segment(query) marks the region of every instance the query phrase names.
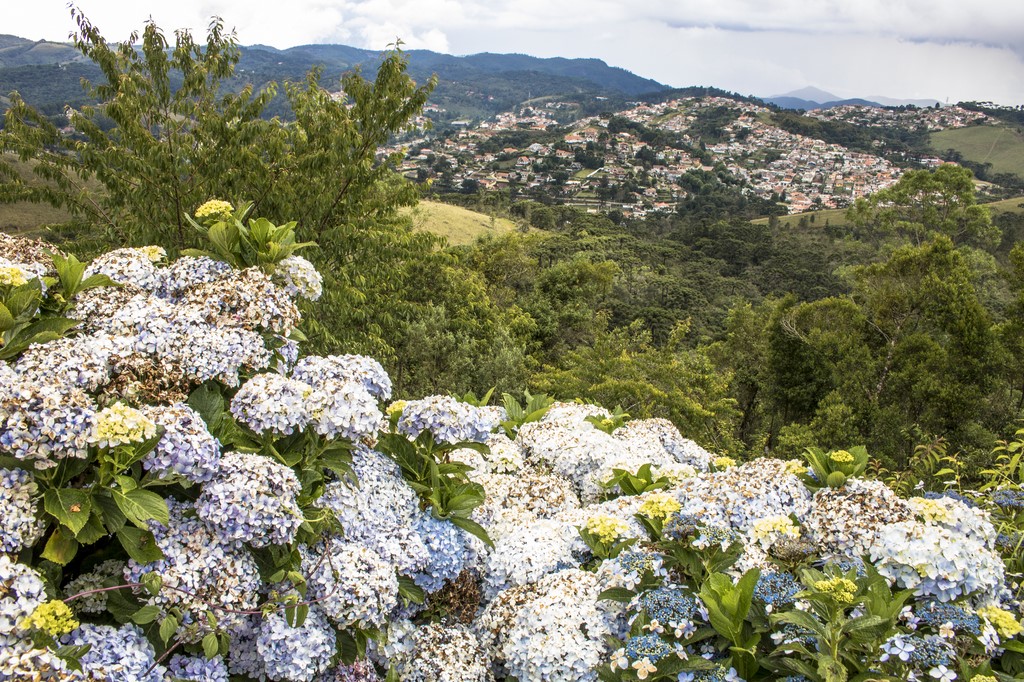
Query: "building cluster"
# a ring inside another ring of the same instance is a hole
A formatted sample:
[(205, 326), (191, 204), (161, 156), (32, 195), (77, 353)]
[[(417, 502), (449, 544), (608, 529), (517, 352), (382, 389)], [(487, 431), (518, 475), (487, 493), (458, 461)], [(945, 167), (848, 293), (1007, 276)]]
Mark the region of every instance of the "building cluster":
[[(435, 182), (450, 190), (510, 190), (516, 195), (541, 197), (594, 210), (620, 210), (637, 218), (656, 212), (671, 212), (689, 194), (687, 173), (705, 171), (729, 178), (744, 193), (785, 204), (791, 214), (815, 208), (840, 208), (898, 181), (902, 169), (882, 157), (786, 131), (771, 124), (771, 111), (763, 106), (724, 97), (687, 97), (660, 103), (637, 103), (613, 116), (637, 125), (611, 126), (608, 115), (586, 118), (564, 127), (557, 124), (557, 113), (572, 104), (553, 102), (509, 111), (478, 123), (460, 122), (445, 133), (404, 142), (408, 153), (400, 170), (412, 179)], [(936, 109), (884, 109), (846, 106), (807, 114), (823, 120), (840, 120), (864, 126), (901, 126), (931, 130), (969, 125), (985, 115), (955, 107)], [(699, 123), (704, 115), (718, 115), (727, 112), (713, 139), (702, 137)], [(527, 130), (532, 141), (522, 145), (502, 143)], [(934, 159), (922, 159), (918, 161), (927, 166)], [(659, 130), (667, 135), (643, 134)]]

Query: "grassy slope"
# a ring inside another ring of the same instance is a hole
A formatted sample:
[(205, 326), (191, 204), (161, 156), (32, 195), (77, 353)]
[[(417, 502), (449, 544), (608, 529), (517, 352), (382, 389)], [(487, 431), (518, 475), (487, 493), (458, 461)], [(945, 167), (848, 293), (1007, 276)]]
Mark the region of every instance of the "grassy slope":
[(502, 235), (519, 230), (517, 225), (509, 219), (496, 218), (493, 223), (490, 216), (463, 208), (442, 203), (422, 200), (417, 206), (406, 210), (412, 218), (414, 229), (426, 230), (445, 237), (451, 245), (469, 244), (485, 234)]
[[(28, 202), (19, 202), (11, 204), (0, 204), (0, 230), (12, 234), (17, 234), (25, 236), (40, 236), (43, 226), (65, 222), (71, 217), (64, 211), (56, 209), (46, 204), (36, 204)], [(4, 159), (10, 161), (22, 178), (32, 184), (38, 184), (43, 182), (31, 173), (31, 165), (8, 157)]]
[(1018, 128), (1002, 124), (994, 126), (988, 125), (945, 130), (931, 134), (930, 139), (931, 145), (938, 153), (951, 148), (960, 152), (966, 159), (979, 163), (991, 163), (993, 172), (1004, 172), (1013, 173), (1024, 177), (1024, 135)]

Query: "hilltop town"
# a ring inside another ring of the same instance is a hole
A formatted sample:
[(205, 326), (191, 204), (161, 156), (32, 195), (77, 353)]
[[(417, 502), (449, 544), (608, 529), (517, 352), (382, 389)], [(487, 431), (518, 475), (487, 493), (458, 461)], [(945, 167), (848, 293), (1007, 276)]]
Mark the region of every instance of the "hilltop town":
[[(789, 213), (850, 206), (854, 200), (894, 184), (906, 168), (940, 166), (944, 161), (927, 153), (887, 159), (885, 142), (876, 140), (874, 153), (788, 131), (774, 124), (771, 109), (755, 103), (717, 96), (680, 98), (660, 103), (633, 103), (626, 110), (586, 117), (566, 125), (559, 122), (575, 104), (561, 101), (539, 102), (476, 123), (459, 119), (438, 132), (422, 135), (388, 151), (408, 150), (401, 172), (442, 191), (509, 190), (515, 195), (536, 197), (595, 210), (620, 210), (625, 216), (640, 217), (659, 212), (673, 212), (709, 174), (745, 194), (783, 207)], [(808, 112), (809, 119), (868, 127), (930, 132), (985, 123), (986, 115), (954, 106), (933, 109), (846, 106)], [(445, 113), (435, 105), (426, 115)]]

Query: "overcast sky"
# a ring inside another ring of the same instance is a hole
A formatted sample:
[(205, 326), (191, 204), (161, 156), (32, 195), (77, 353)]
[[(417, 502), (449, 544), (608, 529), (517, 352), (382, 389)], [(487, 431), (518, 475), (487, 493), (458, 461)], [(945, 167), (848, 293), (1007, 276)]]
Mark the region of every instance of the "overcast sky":
[[(162, 29), (189, 28), (202, 34), (211, 15), (221, 16), (243, 44), (267, 44), (281, 48), (310, 43), (339, 43), (378, 50), (400, 37), (409, 48), (423, 48), (459, 55), (480, 52), (519, 52), (538, 56), (594, 57), (673, 86), (706, 85), (764, 97), (814, 85), (842, 97), (881, 96), (946, 100), (990, 100), (1005, 104), (1024, 104), (1024, 0), (515, 0), (183, 0), (149, 3), (133, 0), (79, 0), (78, 5), (107, 38), (122, 40), (151, 17)], [(74, 26), (64, 0), (5, 0), (0, 32), (35, 39), (66, 40)]]

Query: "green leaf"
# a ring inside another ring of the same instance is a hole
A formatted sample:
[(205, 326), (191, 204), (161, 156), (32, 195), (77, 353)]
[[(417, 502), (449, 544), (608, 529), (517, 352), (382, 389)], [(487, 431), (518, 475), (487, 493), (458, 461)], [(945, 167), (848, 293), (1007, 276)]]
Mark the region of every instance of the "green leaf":
[(627, 603), (633, 599), (636, 595), (636, 593), (625, 588), (610, 588), (601, 592), (597, 598), (598, 601), (605, 600), (610, 600), (625, 603)]
[(452, 516), (448, 518), (453, 524), (465, 530), (481, 540), (489, 547), (493, 548), (494, 546), (485, 529), (477, 523), (467, 518), (458, 516)]
[(164, 557), (162, 552), (157, 545), (151, 532), (128, 526), (126, 526), (115, 532), (122, 546), (131, 558), (141, 564), (148, 564), (158, 561)]
[(407, 603), (422, 604), (425, 602), (426, 594), (423, 589), (418, 586), (412, 578), (402, 575), (398, 575), (399, 594)]
[(211, 659), (217, 656), (219, 652), (219, 642), (216, 633), (211, 632), (204, 637), (202, 641), (203, 652), (207, 659)]
[(218, 433), (225, 411), (225, 400), (215, 382), (207, 382), (198, 387), (189, 395), (187, 403), (192, 409), (198, 413), (205, 423), (209, 431), (214, 434)]
[(163, 581), (161, 576), (154, 572), (144, 574), (141, 578), (140, 582), (148, 593), (152, 596), (156, 596), (162, 588)]
[(92, 510), (92, 499), (90, 493), (79, 489), (60, 488), (62, 489), (49, 489), (44, 494), (44, 509), (76, 534), (88, 523)]
[(176, 618), (172, 615), (166, 615), (161, 621), (159, 628), (159, 635), (162, 641), (165, 645), (169, 642), (176, 632), (179, 624)]
[(104, 526), (109, 533), (115, 533), (125, 526), (127, 519), (108, 492), (101, 491), (93, 497), (94, 508), (99, 510)]
[(76, 540), (83, 545), (90, 545), (109, 535), (109, 534), (102, 521), (102, 515), (100, 511), (94, 508), (86, 524), (75, 536)]
[(41, 556), (46, 559), (62, 566), (67, 565), (76, 555), (79, 547), (79, 543), (67, 531), (60, 527), (56, 527), (51, 535), (45, 546)]
[(130, 490), (126, 492), (115, 488), (110, 491), (117, 505), (129, 520), (141, 529), (149, 530), (147, 524), (150, 520), (154, 520), (166, 526), (169, 521), (169, 514), (166, 502), (161, 496), (153, 492), (141, 489)]
[(9, 309), (0, 301), (0, 333), (7, 331), (15, 326), (15, 320)]
[(160, 607), (153, 605), (145, 605), (132, 616), (132, 621), (140, 625), (148, 624), (154, 622), (161, 613)]

